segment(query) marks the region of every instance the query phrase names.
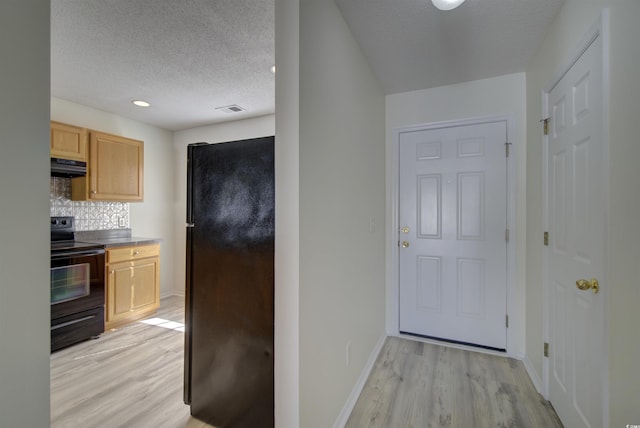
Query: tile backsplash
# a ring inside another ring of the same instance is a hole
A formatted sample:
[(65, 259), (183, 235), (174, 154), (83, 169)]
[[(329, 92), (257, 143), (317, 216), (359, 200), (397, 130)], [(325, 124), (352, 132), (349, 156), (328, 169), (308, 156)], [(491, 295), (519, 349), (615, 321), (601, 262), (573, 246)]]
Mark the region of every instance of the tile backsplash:
[(71, 216), (75, 217), (75, 227), (77, 231), (129, 228), (129, 203), (121, 202), (71, 201), (71, 178), (50, 177), (50, 216)]

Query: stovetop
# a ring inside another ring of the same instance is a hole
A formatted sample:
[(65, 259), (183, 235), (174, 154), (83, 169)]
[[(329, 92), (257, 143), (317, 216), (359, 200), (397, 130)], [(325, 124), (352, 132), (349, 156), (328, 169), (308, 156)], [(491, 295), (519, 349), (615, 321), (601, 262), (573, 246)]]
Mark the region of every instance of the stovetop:
[(66, 240), (64, 241), (51, 241), (51, 252), (55, 252), (73, 250), (81, 250), (105, 248), (102, 244), (85, 242), (81, 242), (72, 240)]
[(102, 244), (78, 241), (75, 240), (75, 234), (74, 217), (68, 217), (51, 217), (51, 252), (55, 253), (63, 251), (76, 250), (84, 250), (105, 248)]

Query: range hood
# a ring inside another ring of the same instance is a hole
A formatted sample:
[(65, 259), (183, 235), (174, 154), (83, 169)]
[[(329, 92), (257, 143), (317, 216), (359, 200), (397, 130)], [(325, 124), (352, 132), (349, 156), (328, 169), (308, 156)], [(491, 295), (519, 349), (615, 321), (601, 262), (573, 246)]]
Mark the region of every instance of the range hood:
[(86, 176), (86, 162), (79, 161), (66, 159), (56, 158), (51, 158), (51, 177), (77, 177)]

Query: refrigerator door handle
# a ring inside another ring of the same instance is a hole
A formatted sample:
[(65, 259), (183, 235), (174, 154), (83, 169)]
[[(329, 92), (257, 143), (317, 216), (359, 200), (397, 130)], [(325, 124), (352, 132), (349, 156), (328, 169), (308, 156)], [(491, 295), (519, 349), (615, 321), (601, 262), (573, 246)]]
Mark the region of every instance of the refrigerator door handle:
[(186, 236), (186, 249), (185, 296), (185, 320), (184, 351), (183, 384), (183, 400), (185, 404), (191, 405), (191, 366), (192, 356), (191, 354), (192, 346), (192, 279), (191, 275), (193, 255), (192, 250), (193, 229), (187, 223)]

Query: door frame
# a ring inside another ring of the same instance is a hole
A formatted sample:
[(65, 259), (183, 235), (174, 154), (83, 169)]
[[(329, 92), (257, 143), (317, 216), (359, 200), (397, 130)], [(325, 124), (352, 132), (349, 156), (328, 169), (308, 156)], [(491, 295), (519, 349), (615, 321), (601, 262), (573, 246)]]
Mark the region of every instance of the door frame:
[[(506, 122), (506, 140), (511, 143), (509, 160), (507, 162), (507, 226), (509, 230), (509, 241), (506, 252), (507, 266), (506, 309), (509, 316), (509, 328), (507, 328), (507, 355), (520, 359), (524, 358), (524, 340), (522, 340), (522, 349), (517, 349), (514, 345), (519, 334), (524, 336), (524, 290), (517, 290), (517, 278), (516, 254), (517, 242), (516, 205), (516, 168), (519, 146), (513, 139), (516, 134), (513, 114), (505, 114), (435, 122), (399, 127), (392, 130), (392, 142), (387, 153), (387, 189), (390, 218), (387, 222), (386, 238), (387, 246), (386, 313), (386, 331), (388, 335), (404, 337), (399, 331), (399, 249), (398, 245), (399, 223), (399, 152), (400, 133), (410, 132), (498, 122)], [(442, 345), (500, 355), (505, 353), (468, 346), (433, 341), (412, 336), (405, 336), (414, 340), (437, 343)], [(522, 310), (509, 312), (513, 308)]]
[[(604, 189), (609, 189), (609, 150), (610, 146), (609, 135), (609, 38), (609, 9), (604, 9), (597, 20), (585, 34), (575, 50), (573, 55), (543, 88), (541, 95), (542, 99), (542, 118), (549, 118), (549, 112), (548, 105), (550, 92), (586, 51), (597, 37), (602, 37), (602, 82), (603, 171)], [(543, 306), (542, 310), (543, 328), (543, 341), (548, 344), (550, 335), (549, 315), (550, 311), (548, 299), (549, 295), (549, 266), (548, 259), (550, 252), (546, 246), (542, 246), (543, 266)], [(549, 230), (549, 172), (548, 167), (549, 145), (549, 139), (548, 135), (542, 135), (543, 151), (542, 155), (543, 199), (543, 230)], [(609, 350), (605, 346), (603, 358), (603, 427), (609, 427)], [(607, 243), (608, 239), (608, 215), (609, 199), (608, 192), (604, 196), (605, 203), (604, 240), (603, 238), (604, 252), (603, 268), (604, 274), (601, 283), (607, 284), (609, 275)], [(604, 286), (599, 290), (603, 299), (604, 309), (603, 343), (607, 344), (608, 330), (608, 287)], [(543, 356), (542, 373), (543, 380), (542, 393), (545, 399), (549, 399), (549, 358)]]

